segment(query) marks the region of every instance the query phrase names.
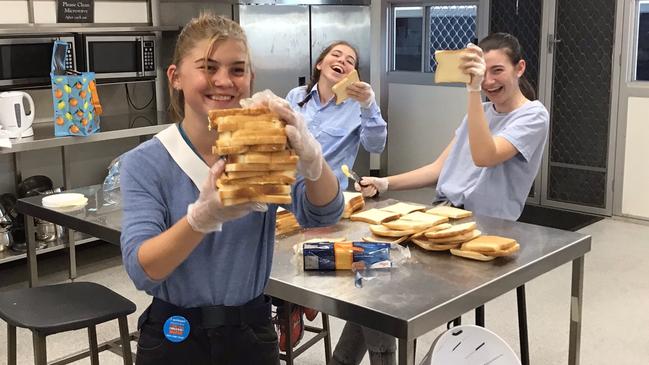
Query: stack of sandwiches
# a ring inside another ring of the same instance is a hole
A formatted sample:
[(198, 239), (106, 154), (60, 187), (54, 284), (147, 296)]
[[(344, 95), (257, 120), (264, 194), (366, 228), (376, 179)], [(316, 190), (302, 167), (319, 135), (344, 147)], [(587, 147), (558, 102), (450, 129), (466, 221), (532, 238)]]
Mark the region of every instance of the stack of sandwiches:
[(497, 236), (482, 236), (462, 244), (460, 248), (451, 249), (451, 253), (454, 255), (481, 261), (489, 261), (499, 257), (512, 255), (520, 249), (520, 245), (513, 239)]
[[(423, 249), (431, 251), (445, 251), (450, 249), (459, 247), (462, 243), (480, 236), (481, 232), (477, 230), (475, 222), (466, 222), (464, 223), (448, 224), (442, 229), (427, 230), (419, 233), (412, 237), (411, 241)], [(472, 212), (462, 209), (446, 206), (438, 206), (431, 209), (426, 210), (426, 213), (444, 217), (448, 220), (457, 220), (466, 218), (472, 216)]]
[(342, 218), (350, 218), (353, 213), (363, 209), (365, 205), (364, 199), (361, 193), (355, 192), (343, 192), (344, 200), (345, 204)]
[(220, 198), (224, 206), (229, 206), (249, 202), (284, 204), (291, 204), (291, 185), (295, 180), (298, 157), (294, 152), (288, 149), (284, 123), (266, 107), (213, 110), (209, 112), (210, 128), (218, 130), (218, 137), (212, 153), (227, 157), (225, 172), (217, 181)]
[(445, 229), (425, 232), (418, 237), (412, 238), (412, 242), (424, 249), (432, 251), (443, 251), (459, 247), (463, 243), (479, 237), (482, 233), (476, 229), (476, 222), (466, 222), (464, 223), (455, 224)]
[(283, 208), (279, 207), (277, 211), (276, 220), (276, 228), (275, 235), (281, 235), (291, 233), (300, 229), (301, 228), (295, 216), (289, 211)]
[(424, 213), (425, 206), (403, 203), (398, 203), (379, 209), (375, 208), (352, 215), (350, 219), (356, 221), (362, 221), (370, 224), (369, 228), (372, 233), (372, 236), (363, 237), (364, 241), (399, 243), (403, 242), (415, 235), (427, 230), (441, 229), (445, 228), (444, 223), (448, 221), (448, 218), (431, 214)]

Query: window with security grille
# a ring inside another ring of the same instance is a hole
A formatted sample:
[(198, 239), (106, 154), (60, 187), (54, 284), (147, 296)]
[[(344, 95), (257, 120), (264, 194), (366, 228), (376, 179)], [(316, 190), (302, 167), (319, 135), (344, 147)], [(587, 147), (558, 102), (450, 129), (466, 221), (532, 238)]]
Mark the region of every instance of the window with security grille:
[(637, 36), (636, 40), (637, 44), (635, 61), (636, 63), (634, 80), (641, 81), (649, 81), (649, 1), (638, 1), (636, 9), (638, 9), (637, 16)]
[(477, 5), (456, 5), (448, 6), (430, 6), (430, 68), (434, 73), (437, 65), (433, 56), (436, 50), (452, 50), (465, 48), (468, 42), (477, 43), (477, 13), (478, 9)]
[(423, 7), (394, 7), (394, 58), (393, 60), (394, 70), (405, 71), (421, 71), (423, 24)]

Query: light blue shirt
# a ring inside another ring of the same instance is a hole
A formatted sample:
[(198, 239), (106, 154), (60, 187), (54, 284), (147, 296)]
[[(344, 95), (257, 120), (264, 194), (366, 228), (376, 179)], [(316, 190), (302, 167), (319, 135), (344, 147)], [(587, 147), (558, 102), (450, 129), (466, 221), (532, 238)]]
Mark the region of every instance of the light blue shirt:
[(512, 220), (517, 220), (522, 212), (528, 194), (540, 166), (549, 127), (549, 113), (539, 101), (530, 101), (512, 112), (506, 113), (498, 113), (490, 102), (482, 103), (491, 134), (507, 139), (519, 152), (511, 159), (492, 167), (478, 167), (473, 162), (468, 139), (467, 116), (455, 133), (456, 141), (442, 169), (437, 186), (438, 199), (447, 199), (455, 206), (461, 205), (477, 214)]
[(310, 91), (312, 97), (302, 108), (297, 104), (306, 98), (306, 87), (297, 87), (289, 92), (286, 98), (296, 112), (300, 112), (304, 117), (310, 131), (322, 146), (324, 157), (338, 179), (341, 189), (345, 190), (348, 184), (348, 180), (341, 170), (341, 165), (346, 164), (351, 169), (354, 164), (360, 144), (370, 153), (381, 153), (385, 146), (387, 134), (387, 124), (382, 117), (379, 108), (374, 101), (369, 108), (362, 108), (358, 102), (352, 99), (348, 99), (337, 106), (334, 97), (322, 106), (316, 84)]
[[(160, 281), (151, 280), (143, 270), (137, 257), (138, 251), (143, 242), (162, 233), (187, 214), (187, 206), (198, 199), (199, 190), (172, 158), (159, 140), (153, 138), (125, 154), (122, 158), (120, 173), (123, 210), (121, 245), (124, 267), (137, 288), (153, 296), (181, 307), (196, 307), (210, 305), (241, 305), (262, 294), (270, 275), (274, 245), (275, 226), (277, 205), (269, 204), (267, 213), (253, 212), (239, 219), (224, 223), (221, 232), (207, 234), (195, 249), (168, 277)], [(306, 197), (304, 179), (298, 178), (292, 189), (292, 204), (288, 207), (303, 227), (327, 226), (337, 222), (343, 211), (344, 203), (341, 192), (330, 204), (320, 207), (312, 205)]]

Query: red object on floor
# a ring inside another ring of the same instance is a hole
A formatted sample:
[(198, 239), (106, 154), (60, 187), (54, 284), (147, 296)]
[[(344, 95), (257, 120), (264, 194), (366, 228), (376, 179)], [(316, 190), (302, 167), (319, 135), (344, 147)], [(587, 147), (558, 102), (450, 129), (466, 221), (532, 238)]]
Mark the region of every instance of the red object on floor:
[[(304, 334), (304, 322), (302, 316), (303, 314), (302, 307), (298, 306), (294, 306), (292, 310), (290, 315), (289, 320), (291, 331), (291, 347), (295, 347), (299, 342), (302, 338)], [(287, 337), (288, 330), (287, 330), (285, 321), (280, 316), (279, 321), (279, 345), (280, 351), (284, 352), (286, 351)]]
[(303, 311), (306, 317), (309, 321), (313, 321), (317, 316), (319, 312), (316, 310), (311, 308), (303, 307)]

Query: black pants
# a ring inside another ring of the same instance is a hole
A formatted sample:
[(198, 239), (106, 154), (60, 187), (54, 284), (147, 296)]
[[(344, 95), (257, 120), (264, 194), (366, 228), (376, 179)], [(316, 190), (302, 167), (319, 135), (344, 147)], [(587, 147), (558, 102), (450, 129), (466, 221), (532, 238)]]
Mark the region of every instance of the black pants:
[[(156, 299), (140, 318), (138, 325), (140, 333), (137, 349), (136, 365), (171, 364), (192, 364), (244, 365), (248, 364), (271, 365), (279, 365), (278, 339), (270, 317), (270, 300), (265, 296), (260, 297), (240, 307), (210, 307), (210, 314), (205, 315), (204, 308), (183, 309)], [(175, 343), (168, 340), (163, 333), (164, 322), (173, 315), (181, 315), (190, 322), (190, 332), (188, 338), (181, 342)], [(238, 311), (242, 313), (239, 320), (233, 319)]]

